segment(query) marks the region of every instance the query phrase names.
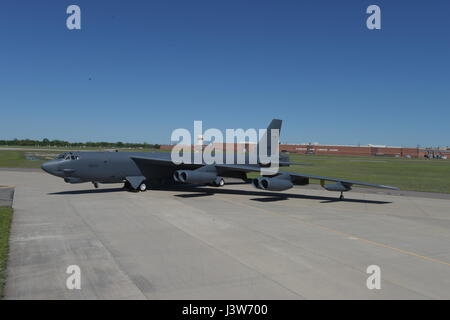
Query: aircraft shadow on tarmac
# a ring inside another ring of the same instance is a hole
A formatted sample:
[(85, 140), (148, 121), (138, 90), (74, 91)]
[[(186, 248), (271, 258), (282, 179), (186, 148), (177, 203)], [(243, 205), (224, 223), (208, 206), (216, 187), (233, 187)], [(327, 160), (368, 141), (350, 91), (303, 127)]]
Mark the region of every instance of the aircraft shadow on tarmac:
[[(206, 196), (210, 196), (216, 194), (244, 195), (247, 196), (256, 196), (259, 198), (251, 198), (252, 201), (267, 202), (271, 202), (284, 201), (290, 199), (300, 199), (321, 200), (321, 203), (344, 202), (364, 203), (373, 204), (387, 204), (392, 202), (384, 201), (357, 199), (350, 199), (344, 198), (342, 200), (336, 197), (315, 196), (298, 194), (258, 191), (224, 189), (214, 188), (200, 188), (190, 186), (192, 187), (185, 187), (182, 191), (195, 192), (197, 193), (179, 194), (174, 196), (185, 198), (192, 198)], [(180, 189), (170, 188), (171, 191), (181, 190)], [(167, 190), (167, 188), (161, 188), (157, 190)]]
[[(302, 199), (319, 200), (323, 203), (344, 202), (375, 204), (388, 204), (392, 202), (384, 201), (345, 198), (341, 200), (337, 197), (316, 196), (299, 194), (283, 193), (276, 192), (240, 190), (209, 187), (194, 185), (176, 185), (172, 186), (152, 187), (148, 192), (152, 190), (164, 191), (175, 191), (190, 192), (175, 195), (176, 197), (185, 198), (195, 198), (208, 196), (212, 196), (215, 194), (227, 194), (234, 195), (255, 196), (259, 198), (251, 198), (252, 201), (265, 202), (271, 202), (284, 201), (290, 199)], [(93, 194), (113, 192), (128, 192), (122, 188), (108, 188), (106, 189), (90, 189), (67, 191), (49, 193), (49, 195), (65, 195), (88, 194)], [(229, 183), (226, 185), (239, 184), (245, 184), (243, 183)]]
[(125, 192), (126, 190), (122, 188), (107, 188), (105, 189), (85, 189), (81, 190), (65, 191), (58, 192), (48, 193), (48, 195), (68, 195), (87, 194), (97, 194), (102, 193), (121, 192)]

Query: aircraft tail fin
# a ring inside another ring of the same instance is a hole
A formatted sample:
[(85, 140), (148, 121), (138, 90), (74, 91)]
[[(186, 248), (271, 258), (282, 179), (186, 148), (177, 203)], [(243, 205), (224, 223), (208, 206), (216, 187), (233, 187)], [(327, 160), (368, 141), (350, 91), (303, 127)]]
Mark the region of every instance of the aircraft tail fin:
[(258, 143), (258, 149), (261, 142), (261, 141), (265, 141), (262, 139), (267, 139), (265, 140), (267, 143), (267, 155), (271, 155), (272, 154), (271, 141), (271, 130), (278, 130), (281, 135), (282, 120), (278, 119), (272, 119), (272, 120), (267, 128), (267, 130), (265, 134), (263, 135)]

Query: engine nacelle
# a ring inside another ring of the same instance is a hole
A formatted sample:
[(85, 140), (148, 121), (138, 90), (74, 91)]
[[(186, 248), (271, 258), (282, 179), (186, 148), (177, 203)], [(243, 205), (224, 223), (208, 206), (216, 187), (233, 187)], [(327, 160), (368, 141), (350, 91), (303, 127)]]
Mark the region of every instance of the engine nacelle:
[(324, 184), (322, 180), (321, 182), (321, 186), (325, 189), (329, 191), (333, 191), (344, 192), (351, 190), (351, 185), (342, 183), (343, 182), (337, 182), (334, 184)]
[(289, 189), (293, 187), (293, 184), (291, 180), (290, 181), (290, 176), (286, 176), (282, 175), (281, 176), (271, 177), (273, 178), (267, 177), (259, 177), (253, 180), (252, 182), (255, 187), (259, 189), (273, 191), (283, 191)]
[(214, 183), (217, 179), (218, 177), (216, 173), (212, 172), (203, 171), (189, 170), (179, 170), (175, 172), (174, 173), (173, 177), (175, 181), (184, 183), (201, 184), (207, 184)]

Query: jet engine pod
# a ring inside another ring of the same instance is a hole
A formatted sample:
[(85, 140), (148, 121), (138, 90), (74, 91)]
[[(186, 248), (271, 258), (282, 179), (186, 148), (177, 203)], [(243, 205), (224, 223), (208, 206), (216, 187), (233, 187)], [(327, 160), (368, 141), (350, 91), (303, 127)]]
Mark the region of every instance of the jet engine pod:
[(175, 171), (173, 174), (173, 179), (177, 182), (181, 182), (180, 178), (179, 177), (179, 171)]
[(174, 179), (179, 179), (177, 180), (184, 183), (201, 184), (207, 184), (212, 183), (216, 180), (217, 176), (217, 174), (213, 172), (200, 171), (192, 170), (179, 170), (174, 173)]
[(329, 191), (334, 191), (343, 192), (351, 190), (351, 185), (347, 184), (345, 184), (339, 181), (334, 184), (325, 184), (324, 185), (323, 180), (321, 180), (321, 186), (325, 189)]
[(259, 189), (263, 189), (260, 183), (260, 182), (262, 178), (261, 177), (257, 177), (259, 178), (252, 179), (252, 184), (255, 188)]
[(257, 178), (252, 181), (253, 184), (256, 188), (265, 190), (274, 191), (283, 191), (289, 189), (293, 187), (293, 183), (291, 181), (289, 176), (277, 176), (272, 178), (268, 177), (261, 177)]
[(77, 183), (81, 183), (86, 182), (78, 178), (72, 177), (65, 177), (64, 180), (67, 183), (75, 184)]

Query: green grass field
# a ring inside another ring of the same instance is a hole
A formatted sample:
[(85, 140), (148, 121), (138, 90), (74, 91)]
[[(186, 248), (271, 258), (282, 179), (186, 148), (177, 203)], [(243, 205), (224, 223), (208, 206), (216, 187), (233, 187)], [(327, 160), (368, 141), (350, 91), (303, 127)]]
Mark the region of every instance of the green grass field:
[(45, 161), (44, 159), (35, 161), (29, 160), (26, 159), (24, 151), (14, 150), (0, 150), (0, 167), (19, 168), (39, 168), (41, 164)]
[[(371, 183), (375, 183), (396, 186), (403, 190), (450, 193), (450, 160), (437, 160), (375, 157), (326, 156), (319, 156), (290, 154), (291, 161), (302, 162), (311, 164), (311, 166), (294, 166), (281, 169), (288, 171), (300, 172), (325, 176), (357, 180)], [(60, 152), (58, 151), (42, 151), (43, 157), (39, 156), (40, 152), (36, 152), (38, 160), (26, 160), (27, 151), (19, 150), (0, 150), (0, 167), (33, 168), (39, 168), (42, 163)], [(126, 149), (126, 151), (145, 151), (134, 149), (134, 150)], [(318, 181), (311, 180), (311, 183), (318, 183)]]
[(6, 265), (8, 252), (9, 240), (9, 235), (10, 227), (12, 219), (12, 208), (4, 207), (0, 207), (0, 299), (3, 297), (3, 293), (6, 276)]

